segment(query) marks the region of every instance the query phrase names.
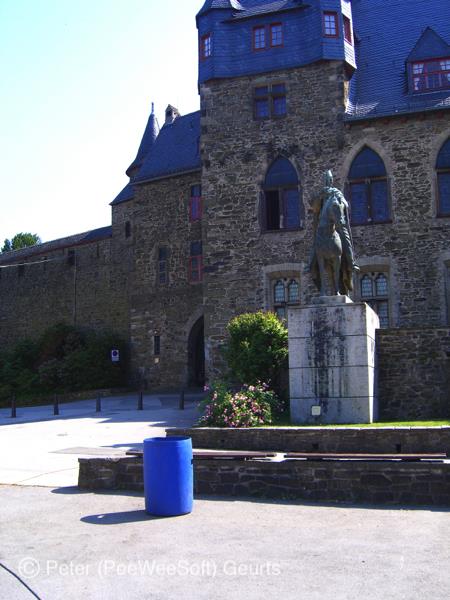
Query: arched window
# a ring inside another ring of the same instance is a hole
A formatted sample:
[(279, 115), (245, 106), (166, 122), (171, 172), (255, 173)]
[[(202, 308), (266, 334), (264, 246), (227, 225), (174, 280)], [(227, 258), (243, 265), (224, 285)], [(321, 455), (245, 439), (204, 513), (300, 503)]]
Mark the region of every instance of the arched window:
[(279, 318), (287, 318), (287, 307), (297, 305), (300, 303), (299, 283), (297, 279), (291, 278), (284, 278), (282, 279), (277, 279), (273, 284), (273, 309)]
[(378, 315), (380, 320), (380, 327), (385, 328), (389, 326), (389, 287), (388, 278), (385, 273), (375, 272), (365, 273), (360, 277), (360, 295), (361, 299), (369, 304), (375, 311)]
[(384, 163), (378, 154), (366, 146), (359, 153), (353, 161), (350, 169), (348, 178), (350, 202), (351, 206), (351, 220), (354, 225), (389, 222), (390, 218), (386, 169)]
[(288, 302), (291, 303), (295, 303), (299, 302), (299, 285), (297, 281), (293, 279), (289, 282), (288, 287)]
[(436, 166), (438, 183), (438, 216), (450, 216), (450, 137), (442, 147), (438, 155)]
[(285, 302), (285, 292), (284, 285), (283, 281), (279, 280), (275, 283), (274, 290), (274, 303), (277, 304), (281, 304)]
[(297, 173), (291, 162), (285, 158), (280, 157), (276, 159), (269, 169), (266, 175), (262, 197), (261, 207), (262, 211), (261, 219), (262, 223), (262, 229), (266, 231), (289, 230), (300, 229), (304, 224), (304, 209), (302, 201)]

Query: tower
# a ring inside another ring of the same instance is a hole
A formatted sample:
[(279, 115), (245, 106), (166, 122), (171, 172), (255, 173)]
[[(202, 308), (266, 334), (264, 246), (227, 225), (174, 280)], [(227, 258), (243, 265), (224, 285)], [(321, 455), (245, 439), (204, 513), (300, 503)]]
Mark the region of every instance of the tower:
[(282, 313), (287, 300), (304, 303), (312, 292), (302, 273), (308, 260), (310, 241), (308, 207), (325, 168), (336, 169), (344, 139), (344, 115), (348, 98), (349, 80), (355, 69), (355, 63), (350, 2), (345, 0), (269, 2), (212, 0), (205, 3), (197, 17), (199, 37), (199, 86), (201, 102), (201, 130), (202, 186), (206, 209), (204, 229), (204, 252), (205, 260), (204, 293), (206, 345), (211, 378), (221, 369), (220, 345), (227, 321), (237, 313), (270, 308)]

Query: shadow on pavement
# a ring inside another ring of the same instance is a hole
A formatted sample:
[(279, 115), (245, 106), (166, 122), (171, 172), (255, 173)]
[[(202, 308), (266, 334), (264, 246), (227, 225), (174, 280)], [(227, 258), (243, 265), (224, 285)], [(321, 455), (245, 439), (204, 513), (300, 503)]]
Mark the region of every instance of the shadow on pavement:
[(299, 499), (283, 499), (256, 497), (249, 496), (195, 495), (195, 500), (215, 502), (247, 502), (259, 504), (296, 505), (321, 508), (325, 507), (345, 509), (377, 510), (386, 511), (417, 511), (440, 512), (445, 513), (450, 511), (450, 507), (446, 506), (420, 505), (403, 505), (356, 503), (343, 503), (320, 501), (311, 501)]
[(121, 496), (134, 497), (139, 498), (143, 498), (144, 494), (143, 492), (127, 490), (104, 490), (100, 489), (96, 490), (88, 490), (82, 489), (77, 486), (65, 486), (51, 489), (51, 493), (55, 494), (68, 495), (77, 495), (94, 494), (98, 495)]
[(169, 516), (162, 516), (150, 515), (145, 512), (145, 510), (133, 510), (131, 511), (126, 511), (91, 515), (81, 518), (80, 520), (86, 523), (100, 525), (114, 525), (137, 522), (148, 521), (174, 519), (187, 515)]
[[(294, 505), (321, 508), (328, 507), (332, 508), (345, 509), (375, 510), (382, 511), (422, 511), (444, 513), (450, 513), (450, 507), (446, 506), (416, 505), (398, 505), (380, 504), (356, 503), (337, 503), (321, 501), (310, 501), (298, 499), (279, 499), (245, 496), (201, 495), (194, 494), (194, 512), (195, 510), (195, 501), (218, 502), (225, 502), (229, 503), (240, 502), (260, 504)], [(140, 492), (124, 490), (83, 490), (75, 486), (71, 486), (52, 489), (51, 492), (57, 494), (71, 494), (75, 495), (88, 494), (122, 496), (144, 498), (144, 491)], [(117, 521), (106, 521), (102, 523), (100, 519), (96, 520), (97, 514), (89, 517), (85, 517), (81, 520), (92, 523), (99, 524), (115, 524)], [(113, 519), (114, 514), (120, 515), (121, 513), (112, 513), (109, 515), (103, 515), (103, 518), (107, 517)], [(147, 516), (147, 518), (169, 518), (167, 517), (153, 517)], [(130, 511), (138, 513), (141, 512), (145, 515), (144, 511)], [(144, 515), (142, 518), (137, 520), (145, 520)], [(122, 513), (125, 515), (130, 513)]]
[(114, 397), (102, 397), (101, 412), (96, 412), (96, 399), (68, 402), (60, 402), (58, 415), (53, 415), (54, 405), (26, 406), (17, 405), (17, 417), (12, 418), (10, 408), (4, 406), (0, 410), (0, 426), (14, 424), (20, 425), (46, 421), (73, 419), (93, 418), (100, 419), (102, 423), (133, 422), (151, 422), (153, 426), (189, 426), (199, 419), (198, 405), (205, 395), (201, 393), (191, 393), (185, 396), (185, 410), (179, 410), (179, 395), (173, 394), (144, 394), (143, 410), (138, 410), (137, 395), (129, 395), (122, 398)]
[[(143, 442), (136, 443), (132, 442), (134, 443), (121, 443), (109, 445), (101, 446), (101, 448), (126, 448), (132, 450), (143, 450)], [(155, 436), (150, 436), (153, 437)]]

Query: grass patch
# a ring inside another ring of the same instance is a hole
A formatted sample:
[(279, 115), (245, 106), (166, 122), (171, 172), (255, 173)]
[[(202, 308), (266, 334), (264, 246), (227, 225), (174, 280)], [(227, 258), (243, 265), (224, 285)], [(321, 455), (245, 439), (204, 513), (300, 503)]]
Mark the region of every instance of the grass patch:
[(271, 426), (286, 427), (312, 427), (335, 428), (370, 428), (374, 427), (378, 428), (387, 427), (433, 427), (450, 426), (450, 419), (420, 420), (398, 421), (381, 421), (369, 424), (365, 423), (357, 424), (308, 424), (302, 425), (296, 424), (292, 424), (288, 418), (282, 416)]

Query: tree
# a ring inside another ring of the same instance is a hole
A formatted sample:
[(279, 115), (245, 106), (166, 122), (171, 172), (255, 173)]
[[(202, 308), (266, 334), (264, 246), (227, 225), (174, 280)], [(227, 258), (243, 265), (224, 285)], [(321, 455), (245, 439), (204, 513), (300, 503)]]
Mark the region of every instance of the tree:
[(11, 242), (9, 239), (5, 239), (4, 242), (4, 244), (0, 252), (8, 252), (12, 250)]
[(5, 239), (1, 252), (6, 252), (32, 246), (41, 243), (41, 238), (37, 234), (33, 234), (28, 232), (22, 232), (15, 235), (11, 240)]

